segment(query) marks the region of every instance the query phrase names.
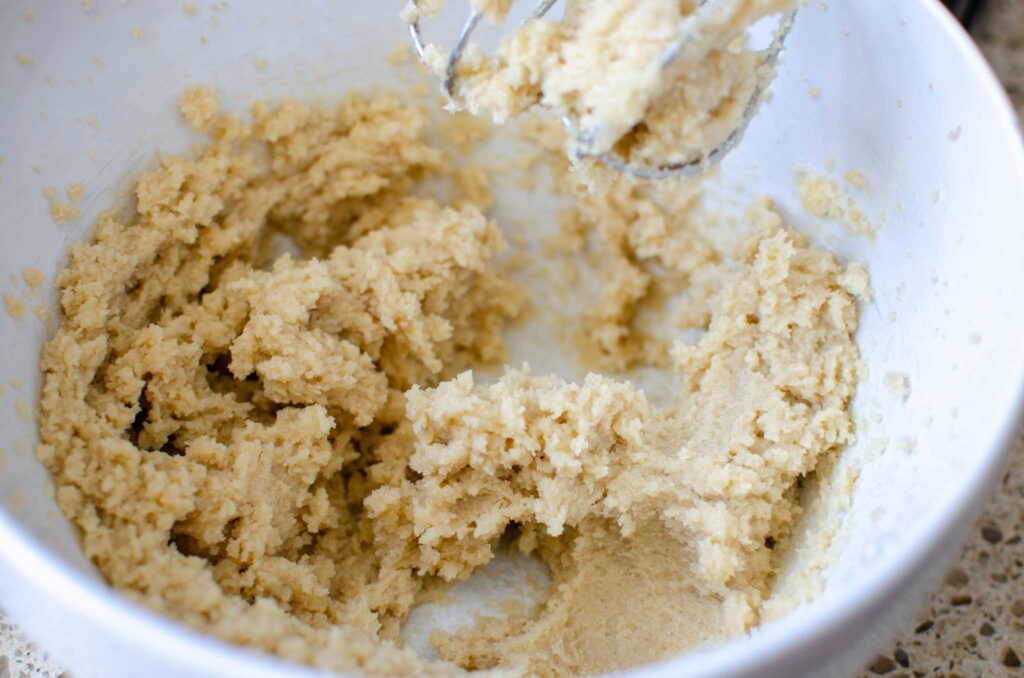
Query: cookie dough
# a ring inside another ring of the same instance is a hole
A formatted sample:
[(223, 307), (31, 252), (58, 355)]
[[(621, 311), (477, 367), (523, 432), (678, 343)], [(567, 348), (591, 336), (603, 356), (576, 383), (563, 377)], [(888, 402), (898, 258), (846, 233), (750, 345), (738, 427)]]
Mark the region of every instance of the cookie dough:
[[(440, 151), (423, 142), (424, 115), (388, 97), (351, 96), (334, 109), (257, 104), (249, 121), (219, 113), (211, 91), (192, 91), (183, 98), (184, 113), (210, 140), (195, 158), (167, 158), (137, 181), (135, 213), (100, 217), (91, 241), (76, 244), (57, 280), (64, 317), (43, 351), (39, 457), (53, 474), (59, 504), (81, 535), (82, 549), (114, 587), (147, 606), (207, 633), (328, 670), (384, 675), (447, 675), (475, 669), (555, 675), (612, 671), (651, 662), (752, 628), (770, 591), (791, 529), (801, 514), (800, 481), (854, 437), (849, 405), (862, 369), (853, 337), (865, 281), (788, 229), (766, 199), (749, 208), (747, 235), (728, 247), (715, 247), (694, 225), (693, 199), (628, 182), (578, 205), (563, 223), (567, 238), (599, 239), (608, 253), (605, 294), (617, 311), (592, 310), (599, 352), (610, 365), (664, 365), (679, 381), (675, 399), (659, 406), (626, 379), (596, 372), (577, 383), (517, 367), (487, 384), (474, 368), (506, 360), (501, 330), (526, 307), (525, 293), (494, 261), (507, 244), (496, 224), (467, 199), (450, 208), (415, 190), (423, 179), (450, 171)], [(540, 608), (433, 637), (441, 660), (426, 661), (402, 646), (399, 632), (411, 609), (444, 582), (472, 576), (503, 543), (544, 560), (554, 582)], [(637, 308), (658, 302), (657, 283), (664, 276), (689, 299), (678, 323), (701, 332), (696, 341), (642, 338)]]
[[(571, 123), (575, 131), (568, 154), (594, 156), (612, 152), (631, 162), (651, 166), (698, 161), (706, 157), (741, 126), (744, 113), (756, 90), (767, 83), (772, 74), (761, 52), (746, 47), (748, 28), (760, 19), (794, 9), (794, 0), (719, 0), (698, 12), (695, 0), (604, 0), (568, 3), (563, 18), (531, 21), (505, 36), (493, 58), (471, 43), (458, 62), (452, 105), (479, 114), (488, 114), (500, 123), (539, 104)], [(492, 21), (505, 17), (512, 1), (475, 0), (474, 6)], [(446, 73), (448, 52), (434, 44), (425, 51), (428, 63), (440, 78)], [(422, 11), (438, 11), (441, 4), (433, 2)], [(678, 51), (667, 65), (665, 56), (674, 48)]]

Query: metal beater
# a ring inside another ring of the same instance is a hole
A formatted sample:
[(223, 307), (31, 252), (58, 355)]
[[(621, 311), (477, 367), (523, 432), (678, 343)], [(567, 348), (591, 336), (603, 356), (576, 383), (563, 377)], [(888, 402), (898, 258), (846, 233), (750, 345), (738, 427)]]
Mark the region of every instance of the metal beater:
[[(774, 67), (784, 46), (785, 41), (793, 26), (796, 9), (782, 15), (769, 45), (761, 53), (761, 66), (758, 70), (757, 81), (738, 125), (721, 145), (687, 161), (662, 165), (650, 165), (631, 162), (614, 152), (595, 154), (577, 151), (577, 159), (591, 155), (608, 167), (626, 174), (647, 179), (659, 179), (699, 174), (718, 163), (738, 145), (764, 98), (774, 76)], [(457, 66), (472, 36), (483, 16), (481, 11), (472, 9), (464, 24), (448, 57), (441, 85), (442, 92), (450, 99), (454, 98), (454, 84), (457, 77)], [(426, 50), (420, 27), (418, 0), (408, 0), (415, 18), (409, 24), (409, 30), (415, 50), (421, 62), (427, 65)], [(661, 68), (666, 69), (685, 48), (693, 36), (685, 32), (667, 49), (661, 60)], [(566, 130), (574, 140), (573, 148), (584, 149), (589, 145), (587, 138), (570, 117), (560, 115), (560, 119)], [(543, 18), (559, 0), (539, 0), (526, 22)], [(695, 13), (713, 12), (724, 3), (719, 0), (697, 0)]]

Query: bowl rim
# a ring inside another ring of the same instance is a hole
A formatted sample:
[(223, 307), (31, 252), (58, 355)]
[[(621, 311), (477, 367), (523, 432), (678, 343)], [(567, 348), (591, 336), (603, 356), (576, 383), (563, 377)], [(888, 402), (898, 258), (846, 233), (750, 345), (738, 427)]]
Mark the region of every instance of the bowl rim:
[[(1015, 441), (1024, 410), (1024, 356), (1015, 368), (1016, 392), (1005, 405), (1000, 427), (982, 439), (983, 458), (947, 500), (907, 540), (895, 546), (882, 565), (856, 581), (844, 595), (815, 599), (797, 610), (754, 630), (751, 634), (687, 653), (662, 663), (635, 668), (622, 675), (755, 676), (774, 675), (785, 659), (804, 657), (802, 668), (812, 668), (823, 656), (839, 653), (835, 644), (858, 620), (867, 620), (895, 600), (924, 565), (949, 546), (949, 537), (981, 508), (981, 502), (991, 492)], [(99, 579), (71, 566), (18, 524), (9, 513), (0, 506), (0, 560), (26, 580), (43, 587), (70, 612), (116, 639), (145, 649), (150, 656), (189, 662), (204, 673), (255, 676), (323, 677), (324, 671), (212, 637), (150, 610), (116, 592)], [(934, 22), (984, 87), (995, 121), (1005, 130), (1019, 183), (1024, 189), (1024, 147), (1018, 117), (1009, 97), (972, 38), (940, 2), (917, 0), (916, 5), (926, 19)]]

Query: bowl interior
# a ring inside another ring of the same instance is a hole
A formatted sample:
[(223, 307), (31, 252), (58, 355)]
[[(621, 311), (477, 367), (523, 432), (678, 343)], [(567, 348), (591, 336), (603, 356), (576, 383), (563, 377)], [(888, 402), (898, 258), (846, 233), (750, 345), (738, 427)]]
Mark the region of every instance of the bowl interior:
[[(762, 192), (771, 196), (794, 225), (844, 260), (867, 263), (876, 299), (864, 307), (858, 340), (870, 372), (857, 397), (858, 443), (843, 455), (801, 527), (802, 546), (794, 552), (774, 609), (780, 614), (823, 587), (819, 599), (843, 600), (885, 567), (897, 567), (909, 547), (931, 537), (944, 515), (996, 463), (998, 437), (1015, 414), (1024, 372), (1024, 279), (1018, 266), (1024, 249), (1024, 197), (1018, 143), (1008, 131), (1004, 104), (925, 3), (876, 1), (811, 3), (798, 19), (771, 98), (711, 186), (728, 209)], [(175, 100), (188, 84), (208, 84), (218, 88), (225, 108), (242, 112), (255, 100), (285, 96), (330, 100), (351, 88), (383, 85), (408, 89), (416, 70), (410, 65), (396, 67), (384, 58), (407, 39), (393, 3), (311, 1), (303, 3), (240, 3), (186, 13), (178, 3), (99, 3), (91, 10), (40, 3), (29, 23), (20, 3), (0, 2), (0, 92), (0, 220), (4, 246), (0, 252), (0, 287), (28, 305), (22, 320), (0, 312), (0, 383), (0, 520), (12, 519), (31, 536), (32, 546), (93, 577), (52, 497), (47, 474), (32, 456), (39, 348), (55, 323), (56, 295), (49, 284), (34, 298), (19, 277), (26, 266), (41, 270), (51, 282), (70, 243), (87, 236), (97, 213), (124, 200), (133, 178), (163, 154), (187, 151), (194, 138), (176, 112)], [(800, 206), (796, 169), (837, 177), (856, 169), (870, 180), (865, 188), (846, 187), (879, 231), (873, 240), (807, 215)], [(531, 223), (540, 231), (553, 227), (556, 198), (507, 185), (497, 192), (498, 224)], [(535, 369), (579, 377), (578, 370), (535, 336), (513, 338), (514, 361), (529, 360)], [(61, 226), (51, 220), (43, 190), (77, 182), (87, 185), (79, 219)], [(900, 399), (885, 386), (889, 372), (906, 373), (911, 395)], [(452, 34), (459, 11), (453, 11), (429, 25), (432, 35)], [(819, 600), (801, 613), (813, 614)]]

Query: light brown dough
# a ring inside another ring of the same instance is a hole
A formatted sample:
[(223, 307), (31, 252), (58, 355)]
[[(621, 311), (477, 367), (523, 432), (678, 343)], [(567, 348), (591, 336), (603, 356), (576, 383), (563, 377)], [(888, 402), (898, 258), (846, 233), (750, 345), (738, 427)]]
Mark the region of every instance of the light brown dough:
[[(800, 514), (798, 481), (854, 436), (848, 407), (862, 369), (853, 337), (866, 280), (788, 230), (766, 200), (751, 206), (748, 235), (730, 249), (717, 249), (692, 226), (694, 198), (625, 182), (604, 196), (581, 198), (563, 221), (567, 239), (597, 235), (608, 255), (604, 302), (583, 321), (596, 328), (593, 352), (611, 368), (657, 364), (678, 374), (676, 401), (659, 407), (627, 380), (593, 373), (578, 384), (516, 368), (491, 385), (480, 384), (470, 369), (506, 359), (501, 328), (525, 306), (524, 292), (493, 261), (506, 245), (500, 231), (471, 200), (491, 199), (476, 171), (459, 177), (475, 189), (453, 209), (409, 192), (419, 180), (446, 170), (440, 152), (421, 141), (425, 117), (391, 99), (351, 96), (332, 111), (289, 103), (254, 106), (251, 123), (217, 112), (213, 93), (195, 91), (183, 100), (187, 116), (209, 132), (211, 142), (195, 159), (169, 158), (137, 181), (137, 212), (128, 219), (102, 216), (91, 241), (75, 245), (58, 280), (64, 319), (44, 351), (39, 456), (54, 476), (59, 504), (81, 534), (83, 550), (113, 586), (150, 607), (208, 633), (322, 668), (385, 675), (449, 674), (479, 668), (556, 675), (614, 670), (662, 659), (707, 641), (740, 633), (756, 624), (789, 531)], [(517, 549), (544, 559), (555, 582), (540, 610), (434, 638), (444, 661), (426, 662), (400, 646), (399, 631), (410, 610), (443, 581), (467, 577), (491, 559), (502, 538), (511, 536)], [(634, 317), (661, 281), (656, 268), (671, 269), (664, 287), (693, 297), (682, 322), (704, 331), (696, 344), (643, 335)], [(298, 254), (279, 254), (284, 239)]]

